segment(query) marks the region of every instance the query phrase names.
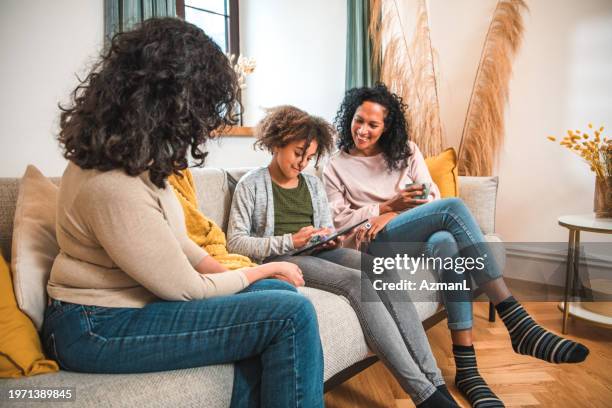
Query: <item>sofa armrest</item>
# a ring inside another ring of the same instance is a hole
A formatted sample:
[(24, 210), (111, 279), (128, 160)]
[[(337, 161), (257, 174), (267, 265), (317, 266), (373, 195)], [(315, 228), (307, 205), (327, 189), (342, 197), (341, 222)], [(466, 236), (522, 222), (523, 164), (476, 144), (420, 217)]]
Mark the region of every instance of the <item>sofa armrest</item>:
[(463, 200), (474, 216), (485, 235), (495, 233), (495, 228), (496, 199), (498, 187), (498, 177), (477, 177), (461, 176), (459, 179), (459, 197)]

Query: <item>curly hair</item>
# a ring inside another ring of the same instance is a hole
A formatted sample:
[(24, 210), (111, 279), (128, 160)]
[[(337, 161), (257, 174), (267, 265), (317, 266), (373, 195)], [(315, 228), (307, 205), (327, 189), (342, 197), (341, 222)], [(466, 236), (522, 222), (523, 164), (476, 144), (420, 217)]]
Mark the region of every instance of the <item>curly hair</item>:
[(335, 131), (332, 125), (322, 118), (308, 114), (308, 113), (293, 106), (287, 105), (282, 105), (267, 110), (267, 114), (257, 125), (254, 132), (256, 138), (255, 147), (272, 152), (275, 147), (283, 147), (294, 141), (300, 140), (307, 140), (303, 152), (305, 153), (313, 140), (317, 142), (316, 160), (315, 167), (317, 167), (321, 156), (329, 153), (333, 148)]
[(351, 124), (356, 111), (361, 104), (367, 101), (382, 105), (386, 110), (383, 133), (377, 143), (381, 149), (389, 171), (405, 168), (412, 153), (408, 143), (409, 139), (409, 128), (404, 115), (407, 107), (401, 97), (389, 91), (383, 83), (377, 83), (374, 87), (368, 87), (354, 88), (347, 91), (335, 118), (334, 123), (339, 135), (337, 142), (338, 148), (346, 152), (355, 147), (351, 129)]
[(207, 153), (200, 149), (216, 132), (212, 131), (236, 124), (236, 115), (232, 113), (237, 99), (238, 85), (235, 73), (223, 52), (202, 30), (191, 24), (176, 18), (157, 18), (144, 21), (136, 30), (115, 34), (107, 50), (88, 75), (73, 91), (71, 107), (60, 107), (61, 111), (59, 141), (64, 157), (84, 169), (96, 169), (102, 171), (122, 169), (132, 177), (149, 170), (150, 182), (163, 189), (167, 177), (188, 167), (188, 152), (198, 166), (203, 164)]

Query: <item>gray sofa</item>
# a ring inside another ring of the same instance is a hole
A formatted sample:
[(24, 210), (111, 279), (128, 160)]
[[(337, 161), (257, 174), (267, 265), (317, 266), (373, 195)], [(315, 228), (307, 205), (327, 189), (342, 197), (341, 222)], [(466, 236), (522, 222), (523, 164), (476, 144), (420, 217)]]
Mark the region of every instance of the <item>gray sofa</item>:
[[(163, 407), (172, 406), (225, 407), (229, 406), (233, 376), (232, 364), (144, 374), (116, 375), (85, 374), (62, 371), (58, 373), (21, 379), (0, 380), (0, 406), (40, 406), (40, 403), (10, 402), (6, 399), (6, 389), (11, 388), (58, 387), (76, 387), (76, 403), (46, 403), (46, 405), (76, 407), (130, 407), (134, 406)], [(301, 292), (310, 299), (316, 308), (324, 352), (324, 375), (327, 391), (376, 361), (369, 351), (355, 314), (346, 299), (327, 292), (310, 288), (300, 288)], [(193, 170), (201, 211), (219, 224), (225, 231), (231, 201), (232, 185), (248, 169), (235, 169), (224, 171), (219, 169), (206, 168)], [(497, 190), (497, 177), (460, 177), (460, 195), (475, 216), (488, 240), (500, 242), (494, 234), (495, 203)], [(6, 260), (10, 258), (12, 226), (19, 183), (19, 179), (0, 178), (0, 247)], [(430, 302), (418, 302), (416, 306), (425, 327), (429, 327), (446, 317), (440, 309), (439, 300), (435, 296)]]

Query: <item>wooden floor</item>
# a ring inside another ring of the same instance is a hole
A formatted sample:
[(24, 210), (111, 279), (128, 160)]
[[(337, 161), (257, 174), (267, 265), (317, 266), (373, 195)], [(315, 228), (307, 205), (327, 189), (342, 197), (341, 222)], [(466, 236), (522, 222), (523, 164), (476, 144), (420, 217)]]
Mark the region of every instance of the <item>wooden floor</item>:
[[(474, 338), (480, 372), (496, 394), (500, 397), (508, 407), (553, 407), (557, 408), (574, 407), (612, 407), (612, 329), (600, 328), (585, 322), (570, 320), (568, 337), (580, 341), (590, 349), (590, 354), (586, 361), (580, 364), (556, 365), (513, 353), (505, 327), (498, 317), (494, 324), (487, 321), (487, 303), (477, 302), (474, 309), (475, 319)], [(413, 403), (400, 387), (384, 365), (379, 362), (325, 395), (325, 403), (328, 408), (362, 407), (375, 408), (389, 407), (398, 408), (414, 407)], [(450, 337), (444, 320), (427, 332), (435, 356), (450, 390), (459, 403), (464, 407), (470, 406), (454, 386), (454, 362), (452, 357)], [(523, 304), (537, 322), (557, 333), (561, 333), (561, 314), (555, 303), (533, 302)]]

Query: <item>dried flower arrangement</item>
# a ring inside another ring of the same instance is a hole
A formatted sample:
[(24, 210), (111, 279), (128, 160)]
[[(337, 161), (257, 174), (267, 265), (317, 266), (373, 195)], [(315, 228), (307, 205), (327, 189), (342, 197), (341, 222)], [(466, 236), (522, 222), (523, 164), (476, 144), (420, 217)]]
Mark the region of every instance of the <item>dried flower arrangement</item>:
[(245, 57), (241, 55), (236, 59), (236, 55), (232, 54), (227, 55), (229, 61), (237, 75), (240, 89), (244, 89), (247, 87), (246, 82), (246, 76), (254, 72), (256, 65), (256, 60), (251, 57)]
[[(564, 146), (579, 156), (590, 166), (590, 170), (594, 172), (598, 178), (603, 179), (607, 177), (612, 177), (612, 140), (603, 135), (604, 126), (601, 126), (598, 130), (594, 130), (593, 134), (589, 134), (588, 131), (574, 130), (568, 130), (566, 136), (560, 141), (560, 145)], [(557, 138), (553, 136), (546, 137), (552, 142), (556, 142)], [(593, 125), (589, 122), (588, 128), (593, 131)]]

